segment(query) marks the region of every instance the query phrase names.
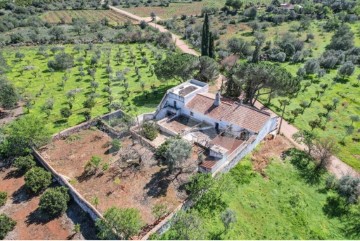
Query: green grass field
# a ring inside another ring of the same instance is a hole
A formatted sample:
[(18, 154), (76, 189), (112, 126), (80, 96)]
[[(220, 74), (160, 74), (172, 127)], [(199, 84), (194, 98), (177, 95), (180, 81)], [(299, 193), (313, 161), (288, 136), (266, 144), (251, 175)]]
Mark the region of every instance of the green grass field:
[[(353, 75), (344, 82), (335, 82), (334, 80), (337, 74), (337, 70), (332, 70), (323, 77), (319, 79), (319, 83), (314, 83), (304, 91), (301, 90), (296, 98), (292, 98), (289, 105), (286, 110), (285, 115), (285, 119), (292, 120), (293, 116), (290, 111), (299, 108), (300, 103), (304, 100), (310, 102), (310, 98), (317, 96), (316, 91), (321, 89), (320, 84), (328, 84), (328, 87), (318, 100), (312, 102), (311, 106), (305, 109), (304, 113), (295, 118), (294, 125), (301, 129), (310, 130), (309, 121), (319, 118), (318, 113), (327, 113), (323, 106), (325, 104), (332, 104), (333, 98), (338, 98), (339, 100), (336, 110), (330, 112), (329, 118), (322, 117), (322, 121), (325, 126), (324, 130), (317, 128), (315, 130), (316, 134), (321, 137), (334, 137), (339, 143), (339, 152), (335, 154), (343, 161), (356, 169), (360, 172), (360, 144), (352, 138), (359, 138), (360, 122), (353, 123), (354, 129), (352, 133), (346, 133), (347, 127), (351, 126), (351, 115), (360, 115), (360, 100), (359, 102), (360, 90), (357, 78), (360, 74), (359, 66), (357, 66)], [(326, 45), (330, 42), (331, 33), (322, 33), (318, 32), (313, 24), (312, 31), (316, 36), (314, 42), (313, 53), (313, 57), (318, 58), (325, 49)], [(282, 65), (295, 76), (297, 71), (303, 64), (295, 64), (283, 63)], [(352, 28), (355, 34), (355, 45), (360, 47), (360, 40), (358, 31), (360, 24), (352, 24)], [(271, 101), (272, 109), (279, 113), (279, 98), (275, 98)], [(261, 101), (266, 102), (268, 96), (264, 96)], [(305, 80), (302, 84), (309, 82), (309, 80)], [(343, 140), (345, 144), (341, 143)]]
[[(324, 181), (328, 174), (324, 174), (317, 178), (311, 176), (311, 168), (298, 169), (288, 161), (282, 161), (278, 159), (273, 159), (265, 171), (266, 178), (257, 173), (248, 184), (241, 184), (235, 187), (228, 187), (223, 196), (228, 208), (235, 211), (237, 220), (229, 231), (224, 232), (224, 226), (221, 221), (219, 212), (200, 214), (208, 239), (245, 239), (249, 240), (264, 239), (291, 239), (340, 239), (359, 238), (359, 234), (353, 233), (345, 233), (348, 227), (345, 223), (350, 216), (337, 217), (331, 216), (329, 212), (325, 210), (327, 206), (327, 198), (331, 193), (331, 191), (326, 191)], [(238, 165), (243, 165), (250, 162), (247, 158)], [(231, 181), (231, 176), (229, 173), (224, 176)], [(161, 238), (167, 238), (167, 233)]]
[[(78, 66), (73, 67), (68, 73), (68, 79), (65, 84), (63, 89), (60, 85), (65, 72), (49, 72), (47, 65), (48, 60), (53, 59), (53, 55), (49, 50), (52, 46), (47, 47), (48, 58), (36, 54), (39, 48), (35, 47), (7, 48), (2, 51), (12, 70), (6, 74), (9, 80), (16, 86), (23, 97), (28, 96), (34, 100), (33, 108), (30, 109), (30, 115), (40, 116), (46, 119), (46, 114), (41, 111), (41, 106), (51, 97), (54, 101), (54, 106), (47, 120), (49, 129), (54, 133), (58, 131), (75, 125), (84, 121), (85, 119), (82, 113), (86, 110), (82, 104), (90, 93), (91, 88), (90, 84), (91, 80), (91, 76), (87, 74), (86, 69), (96, 49), (102, 49), (102, 56), (99, 62), (95, 76), (95, 81), (99, 83), (96, 93), (99, 95), (96, 99), (96, 106), (91, 110), (92, 117), (98, 116), (109, 112), (108, 107), (108, 93), (103, 91), (105, 84), (109, 78), (106, 72), (106, 63), (105, 50), (111, 50), (110, 64), (114, 74), (118, 71), (122, 71), (128, 67), (129, 72), (126, 75), (130, 93), (129, 98), (125, 97), (124, 88), (121, 82), (112, 82), (111, 85), (112, 96), (115, 102), (121, 102), (122, 108), (133, 114), (137, 114), (153, 111), (157, 106), (166, 90), (174, 85), (174, 82), (162, 83), (158, 80), (155, 75), (151, 75), (149, 69), (141, 60), (142, 56), (137, 44), (120, 45), (110, 44), (104, 44), (100, 45), (94, 45), (94, 50), (89, 50), (83, 66), (86, 75), (82, 78), (79, 74)], [(60, 108), (69, 106), (67, 104), (66, 92), (75, 89), (81, 90), (76, 95), (73, 105), (72, 114), (67, 122), (60, 116)], [(83, 50), (79, 53), (74, 52), (71, 45), (65, 47), (65, 52), (74, 54), (75, 60), (84, 55), (85, 44), (82, 46)], [(154, 63), (155, 59), (150, 49), (143, 45), (143, 49), (149, 62)], [(116, 53), (120, 47), (123, 55), (121, 64), (117, 65), (115, 58)], [(15, 53), (19, 51), (25, 54), (25, 58), (21, 61), (15, 60)], [(141, 79), (139, 81), (135, 73), (135, 66), (139, 67)], [(33, 70), (24, 71), (21, 76), (21, 70), (26, 66), (32, 66)], [(134, 66), (129, 53), (131, 50), (136, 58)], [(149, 91), (149, 97), (145, 98), (144, 91)], [(141, 82), (145, 83), (144, 90), (141, 85)], [(156, 49), (160, 54), (162, 50)], [(33, 76), (36, 71), (37, 77)], [(122, 96), (125, 100), (120, 100)], [(154, 86), (153, 90), (149, 87)]]

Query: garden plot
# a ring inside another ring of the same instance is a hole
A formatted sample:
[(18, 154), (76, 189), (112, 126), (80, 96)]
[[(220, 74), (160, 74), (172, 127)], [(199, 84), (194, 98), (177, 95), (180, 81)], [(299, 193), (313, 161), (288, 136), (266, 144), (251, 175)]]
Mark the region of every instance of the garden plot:
[[(152, 212), (152, 208), (158, 204), (166, 205), (167, 213), (172, 211), (183, 202), (186, 197), (185, 191), (179, 191), (181, 186), (186, 182), (192, 173), (187, 173), (174, 176), (168, 174), (167, 167), (159, 165), (157, 160), (154, 157), (154, 153), (147, 148), (142, 146), (139, 141), (133, 140), (130, 136), (120, 139), (121, 147), (119, 151), (115, 152), (110, 149), (109, 144), (112, 140), (110, 136), (103, 132), (97, 129), (92, 129), (88, 130), (83, 130), (70, 136), (66, 139), (62, 140), (57, 140), (45, 147), (41, 149), (41, 154), (50, 165), (59, 173), (69, 179), (69, 181), (82, 196), (91, 203), (102, 213), (112, 206), (123, 208), (135, 208), (139, 210), (141, 214), (143, 222), (148, 225), (153, 224), (156, 220)], [(98, 170), (89, 174), (85, 170), (85, 166), (94, 156), (101, 160)], [(196, 165), (197, 154), (195, 149), (193, 155), (188, 161)]]
[(87, 20), (85, 21), (92, 22), (96, 22), (100, 21), (105, 18), (110, 22), (114, 24), (124, 23), (131, 20), (118, 14), (117, 14), (111, 10), (63, 10), (59, 11), (52, 11), (46, 12), (43, 16), (44, 21), (45, 21), (52, 24), (57, 24), (63, 22), (67, 23), (71, 23), (74, 18), (83, 18)]

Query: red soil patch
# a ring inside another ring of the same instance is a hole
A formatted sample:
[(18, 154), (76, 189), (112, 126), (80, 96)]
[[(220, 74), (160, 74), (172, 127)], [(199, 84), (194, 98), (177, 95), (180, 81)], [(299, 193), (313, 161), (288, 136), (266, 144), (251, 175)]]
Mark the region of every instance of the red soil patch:
[[(42, 150), (42, 154), (51, 166), (58, 172), (69, 178), (71, 183), (79, 192), (83, 197), (91, 203), (96, 196), (99, 201), (96, 208), (102, 213), (107, 209), (113, 206), (121, 208), (136, 208), (140, 211), (143, 220), (147, 225), (156, 221), (150, 210), (155, 204), (160, 203), (167, 205), (169, 211), (173, 210), (183, 201), (182, 194), (178, 192), (176, 182), (172, 182), (170, 177), (166, 176), (166, 168), (159, 166), (157, 162), (153, 157), (153, 153), (139, 144), (132, 145), (132, 141), (130, 137), (121, 139), (122, 147), (120, 151), (115, 154), (109, 153), (108, 148), (105, 144), (111, 141), (111, 137), (104, 133), (98, 130), (87, 130), (79, 132), (71, 137), (74, 141), (64, 140), (59, 140), (52, 143)], [(103, 162), (109, 163), (110, 167), (107, 171), (90, 176), (84, 176), (84, 167), (92, 156), (98, 156), (102, 158)], [(135, 151), (139, 153), (141, 157), (141, 165), (137, 168), (126, 167), (126, 160), (121, 160), (123, 154), (130, 151)], [(116, 183), (116, 179), (121, 180)]]
[(252, 160), (254, 169), (258, 172), (264, 176), (265, 176), (265, 174), (264, 170), (267, 166), (271, 160), (271, 158), (280, 158), (282, 153), (286, 150), (294, 146), (284, 137), (279, 135), (274, 138), (275, 139), (270, 140), (266, 140), (258, 151), (254, 151), (252, 154)]
[(39, 240), (52, 239), (66, 239), (74, 233), (72, 232), (73, 226), (73, 222), (65, 215), (64, 215), (45, 223), (38, 223), (30, 220), (31, 215), (38, 207), (40, 195), (33, 197), (29, 196), (23, 186), (24, 184), (24, 177), (12, 177), (12, 169), (5, 169), (0, 172), (1, 185), (0, 188), (1, 191), (6, 191), (8, 195), (8, 199), (6, 205), (0, 208), (0, 213), (6, 214), (17, 222), (15, 229), (7, 235), (6, 239), (16, 239), (20, 240), (35, 239)]

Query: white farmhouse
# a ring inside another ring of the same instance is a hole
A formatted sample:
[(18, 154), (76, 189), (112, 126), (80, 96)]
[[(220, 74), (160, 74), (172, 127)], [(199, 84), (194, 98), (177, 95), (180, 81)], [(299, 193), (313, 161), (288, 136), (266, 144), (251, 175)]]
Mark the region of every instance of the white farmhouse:
[(227, 99), (221, 97), (219, 93), (215, 94), (209, 93), (209, 86), (205, 83), (195, 80), (190, 80), (169, 90), (168, 90), (158, 107), (155, 113), (143, 117), (146, 119), (151, 119), (156, 121), (161, 131), (170, 135), (178, 135), (187, 140), (202, 147), (206, 150), (206, 157), (199, 166), (199, 171), (215, 173), (228, 170), (238, 163), (240, 159), (250, 152), (262, 140), (270, 133), (275, 133), (277, 126), (277, 117), (247, 105)]

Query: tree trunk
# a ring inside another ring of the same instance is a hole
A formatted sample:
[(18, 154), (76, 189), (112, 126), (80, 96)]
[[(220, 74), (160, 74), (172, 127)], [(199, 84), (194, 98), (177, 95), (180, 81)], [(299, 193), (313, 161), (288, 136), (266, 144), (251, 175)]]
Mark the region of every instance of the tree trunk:
[(277, 134), (280, 134), (282, 124), (283, 120), (284, 113), (285, 111), (286, 105), (284, 105), (283, 108), (281, 116), (281, 118), (278, 130)]

